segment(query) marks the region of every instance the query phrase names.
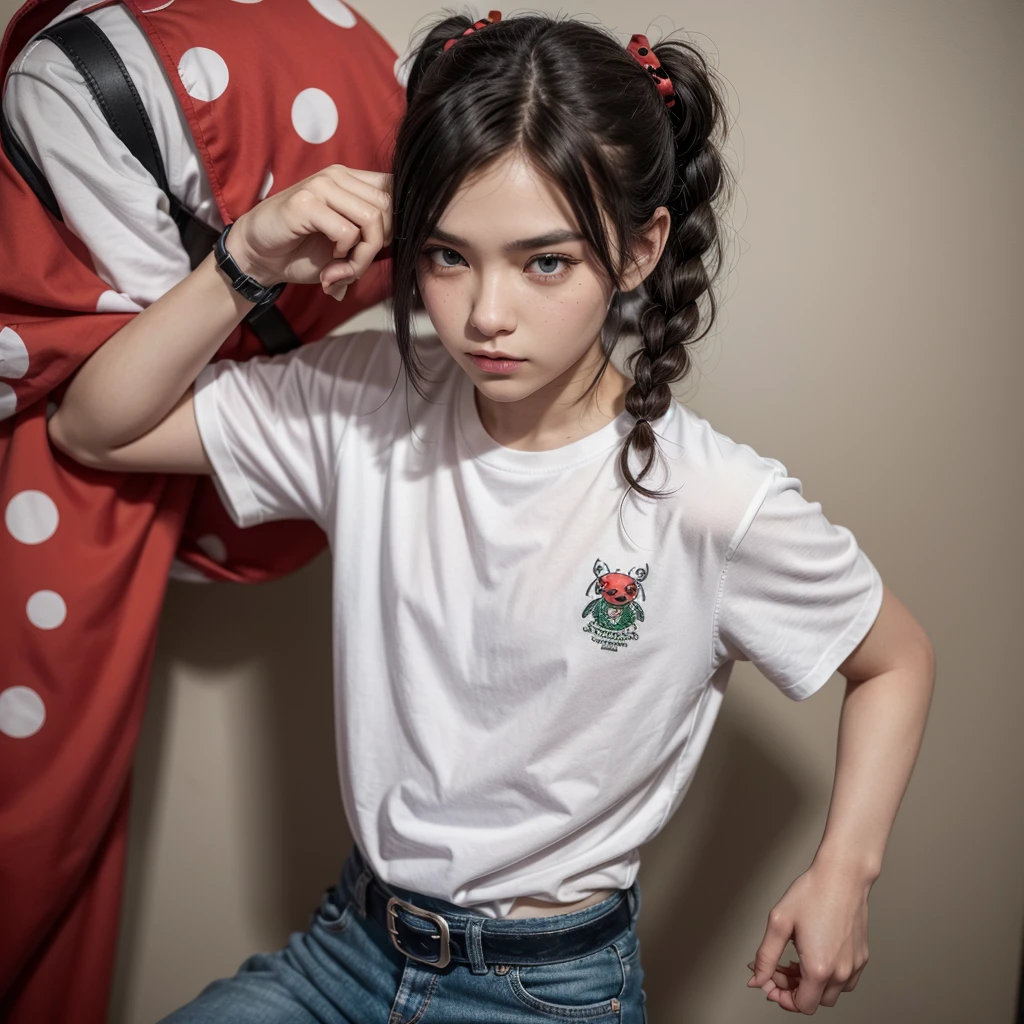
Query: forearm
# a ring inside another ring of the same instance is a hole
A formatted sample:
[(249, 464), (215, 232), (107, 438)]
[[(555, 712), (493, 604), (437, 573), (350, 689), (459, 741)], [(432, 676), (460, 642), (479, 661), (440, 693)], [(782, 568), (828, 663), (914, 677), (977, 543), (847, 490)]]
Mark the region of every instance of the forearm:
[(934, 684), (934, 660), (929, 651), (923, 650), (902, 665), (859, 682), (848, 682), (840, 719), (835, 780), (824, 834), (814, 863), (851, 874), (870, 883), (880, 874), (885, 847), (919, 752)]
[(77, 372), (49, 426), (51, 437), (64, 450), (91, 452), (111, 450), (139, 438), (164, 419), (252, 305), (236, 293), (216, 265), (212, 252), (192, 273), (138, 315), (97, 350)]

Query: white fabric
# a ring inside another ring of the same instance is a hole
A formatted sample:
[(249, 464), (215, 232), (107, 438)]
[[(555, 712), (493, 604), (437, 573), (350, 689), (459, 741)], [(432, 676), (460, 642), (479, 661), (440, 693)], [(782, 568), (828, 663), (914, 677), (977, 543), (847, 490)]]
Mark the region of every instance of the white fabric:
[[(426, 403), (405, 383), (392, 334), (370, 331), (314, 343), (281, 357), (215, 363), (202, 371), (194, 389), (197, 422), (227, 508), (240, 526), (289, 517), (310, 517), (328, 533), (333, 556), (334, 644), (338, 762), (345, 810), (359, 845), (383, 880), (501, 918), (517, 896), (572, 903), (602, 888), (627, 888), (637, 875), (640, 847), (660, 830), (687, 790), (721, 703), (734, 659), (750, 659), (785, 695), (801, 701), (821, 687), (868, 631), (880, 607), (883, 582), (849, 530), (829, 522), (783, 465), (713, 430), (707, 421), (675, 402), (656, 426), (666, 458), (659, 484), (673, 493), (656, 501), (626, 498), (616, 470), (617, 449), (632, 419), (626, 414), (581, 440), (544, 453), (518, 451), (495, 444), (479, 421), (472, 384), (434, 339), (421, 347), (439, 382)], [(637, 601), (646, 614), (628, 630), (601, 632), (585, 614), (593, 599), (596, 561), (628, 574), (650, 566)]]
[[(92, 255), (97, 275), (139, 308), (150, 304), (190, 273), (190, 265), (165, 196), (149, 173), (112, 131), (84, 81), (67, 56), (52, 41), (36, 38), (23, 49), (9, 70), (2, 108), (13, 130), (52, 187), (67, 226), (84, 242)], [(143, 30), (124, 6), (118, 3), (87, 14), (109, 38), (120, 55), (145, 104), (163, 158), (170, 190), (184, 205), (213, 228), (223, 227), (201, 158), (167, 75)], [(50, 23), (55, 24), (93, 6), (93, 1), (73, 3)]]
[[(68, 228), (87, 245), (97, 274), (113, 291), (102, 296), (98, 310), (140, 310), (153, 302), (190, 273), (190, 262), (169, 209), (169, 202), (155, 180), (113, 132), (82, 77), (65, 53), (54, 42), (36, 37), (22, 50), (8, 71), (2, 109), (13, 131), (50, 184)], [(121, 3), (88, 13), (119, 53), (145, 105), (162, 156), (170, 190), (197, 217), (215, 229), (224, 227), (206, 172), (185, 116), (162, 64), (141, 27)], [(170, 570), (171, 578), (193, 582), (209, 582), (204, 574), (176, 559)], [(75, 0), (48, 24), (56, 24), (95, 6), (94, 0)]]

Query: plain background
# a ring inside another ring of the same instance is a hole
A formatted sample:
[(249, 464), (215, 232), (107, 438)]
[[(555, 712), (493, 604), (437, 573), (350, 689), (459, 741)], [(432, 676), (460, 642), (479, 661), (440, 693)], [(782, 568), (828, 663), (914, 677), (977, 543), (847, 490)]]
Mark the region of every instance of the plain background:
[[(937, 651), (937, 686), (925, 743), (871, 896), (870, 961), (856, 990), (818, 1013), (843, 1024), (1011, 1024), (1021, 968), (1024, 844), (1022, 812), (1024, 697), (1015, 643), (1021, 624), (1021, 345), (1024, 5), (1014, 1), (695, 0), (669, 10), (656, 0), (592, 0), (541, 9), (597, 17), (621, 38), (680, 30), (707, 49), (729, 84), (735, 126), (729, 157), (739, 176), (721, 321), (680, 397), (722, 432), (785, 464), (832, 521), (851, 528), (891, 588), (923, 623)], [(280, 947), (291, 929), (304, 928), (323, 888), (333, 881), (350, 842), (340, 808), (333, 756), (328, 561), (324, 557), (286, 581), (254, 588), (170, 584), (147, 718), (138, 754), (126, 896), (111, 1024), (145, 1024), (179, 1005), (255, 951)], [(843, 680), (838, 676), (803, 704), (789, 701), (747, 664), (739, 664), (705, 757), (685, 804), (643, 854), (641, 935), (651, 1024), (725, 1024), (777, 1020), (784, 1011), (744, 985), (770, 909), (812, 859), (828, 810)], [(371, 19), (400, 54), (432, 5), (375, 0)], [(4, 24), (18, 4), (0, 0)], [(305, 0), (263, 0), (285, 9)]]

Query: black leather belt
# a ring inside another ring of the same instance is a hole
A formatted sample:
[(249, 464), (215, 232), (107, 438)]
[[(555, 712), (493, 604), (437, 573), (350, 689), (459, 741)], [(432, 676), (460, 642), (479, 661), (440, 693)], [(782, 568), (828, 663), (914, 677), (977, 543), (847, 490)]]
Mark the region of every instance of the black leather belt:
[[(631, 915), (627, 891), (620, 890), (621, 898), (598, 917), (573, 926), (561, 927), (563, 914), (540, 919), (548, 924), (545, 928), (488, 931), (486, 918), (479, 936), (484, 962), (490, 965), (534, 965), (574, 959), (604, 948), (629, 927)], [(395, 948), (410, 958), (437, 968), (444, 968), (450, 963), (471, 963), (467, 950), (467, 925), (473, 918), (462, 917), (454, 918), (416, 906), (389, 893), (374, 876), (367, 884), (365, 898), (367, 915), (386, 929)]]

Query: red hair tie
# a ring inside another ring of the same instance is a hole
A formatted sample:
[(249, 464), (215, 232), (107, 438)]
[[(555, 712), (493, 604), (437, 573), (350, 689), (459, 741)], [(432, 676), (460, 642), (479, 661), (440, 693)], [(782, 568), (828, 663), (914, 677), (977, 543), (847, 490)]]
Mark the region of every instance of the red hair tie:
[(454, 37), (446, 41), (442, 50), (446, 51), (461, 38), (474, 32), (488, 25), (500, 22), (501, 18), (501, 12), (493, 10), (489, 12), (488, 17), (477, 21), (470, 27), (465, 30), (460, 36)]
[(643, 68), (650, 73), (660, 94), (665, 98), (666, 107), (672, 109), (675, 105), (674, 87), (668, 74), (662, 67), (658, 58), (653, 52), (646, 36), (642, 34), (633, 34), (629, 43), (626, 48)]

